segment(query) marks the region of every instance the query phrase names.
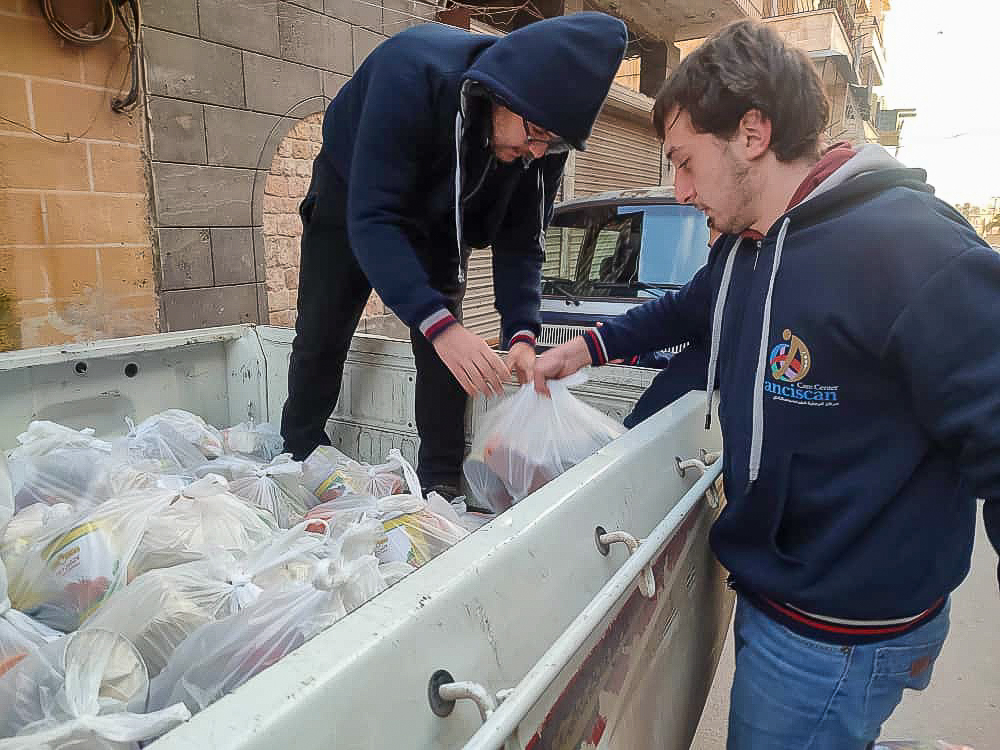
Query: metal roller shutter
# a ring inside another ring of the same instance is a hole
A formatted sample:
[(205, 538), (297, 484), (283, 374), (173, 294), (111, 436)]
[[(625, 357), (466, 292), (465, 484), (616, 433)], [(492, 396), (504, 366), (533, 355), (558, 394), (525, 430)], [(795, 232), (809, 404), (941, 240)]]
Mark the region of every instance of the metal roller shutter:
[(575, 196), (579, 197), (612, 190), (655, 186), (661, 184), (661, 144), (649, 126), (604, 109), (596, 122), (586, 151), (576, 154)]
[(490, 249), (475, 249), (470, 256), (467, 278), (467, 287), (463, 307), (463, 318), (465, 327), (481, 336), (489, 342), (500, 339), (500, 318), (495, 309), (492, 266), (492, 254)]

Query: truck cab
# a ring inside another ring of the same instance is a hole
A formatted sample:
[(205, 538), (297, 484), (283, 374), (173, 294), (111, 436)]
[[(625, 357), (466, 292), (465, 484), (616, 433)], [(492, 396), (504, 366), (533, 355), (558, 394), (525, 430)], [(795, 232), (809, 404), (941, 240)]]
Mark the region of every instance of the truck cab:
[[(709, 231), (703, 214), (692, 206), (678, 204), (671, 186), (608, 192), (564, 202), (555, 207), (552, 221), (546, 235), (546, 260), (543, 270), (540, 349), (563, 343), (596, 324), (627, 312), (630, 308), (685, 285), (707, 261), (709, 250)], [(661, 367), (672, 352), (648, 354), (640, 364)]]

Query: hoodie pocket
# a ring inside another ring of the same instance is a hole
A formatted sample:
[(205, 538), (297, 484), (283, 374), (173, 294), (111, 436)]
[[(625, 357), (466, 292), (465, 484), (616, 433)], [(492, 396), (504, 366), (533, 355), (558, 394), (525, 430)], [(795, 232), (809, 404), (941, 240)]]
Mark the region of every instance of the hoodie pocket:
[(788, 529), (788, 508), (791, 501), (790, 495), (791, 481), (797, 456), (795, 452), (790, 452), (777, 468), (774, 488), (772, 514), (769, 519), (768, 536), (768, 541), (773, 552), (784, 562), (796, 565), (802, 565), (803, 561), (787, 551), (783, 538)]

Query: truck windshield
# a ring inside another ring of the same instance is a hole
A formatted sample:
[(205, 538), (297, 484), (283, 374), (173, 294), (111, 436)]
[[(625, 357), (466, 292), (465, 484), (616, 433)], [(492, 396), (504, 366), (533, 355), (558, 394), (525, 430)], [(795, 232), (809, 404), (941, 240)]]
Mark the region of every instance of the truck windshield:
[[(605, 206), (563, 213), (555, 216), (546, 237), (546, 287), (558, 282), (563, 293), (586, 297), (644, 297), (684, 285), (706, 261), (708, 254), (708, 231), (703, 215), (692, 207), (677, 205)], [(546, 288), (544, 292), (550, 294), (555, 292)]]

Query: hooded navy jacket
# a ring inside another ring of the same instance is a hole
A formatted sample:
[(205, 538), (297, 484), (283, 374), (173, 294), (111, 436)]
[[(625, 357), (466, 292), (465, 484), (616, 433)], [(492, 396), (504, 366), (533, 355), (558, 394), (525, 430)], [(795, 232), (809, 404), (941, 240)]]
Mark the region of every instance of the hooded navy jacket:
[(538, 335), (543, 237), (561, 177), (566, 154), (552, 154), (527, 164), (497, 164), (488, 141), (489, 106), (469, 93), (481, 87), (525, 119), (582, 147), (604, 102), (625, 50), (627, 35), (623, 22), (601, 13), (581, 13), (536, 22), (503, 37), (471, 34), (439, 24), (421, 25), (397, 34), (375, 49), (329, 105), (324, 121), (322, 157), (346, 183), (348, 232), (352, 249), (368, 279), (384, 301), (406, 324), (419, 327), (429, 339), (455, 321), (445, 309), (446, 296), (432, 286), (428, 268), (444, 265), (457, 271), (469, 248), (492, 245), (496, 305), (501, 314), (504, 342), (522, 330)]
[(707, 264), (684, 289), (636, 308), (586, 335), (595, 364), (692, 340), (710, 342), (709, 393), (718, 382), (727, 504), (710, 535), (712, 547), (741, 590), (793, 627), (807, 622), (809, 634), (840, 642), (890, 637), (923, 613), (932, 614), (969, 571), (977, 497), (987, 498), (987, 518), (995, 517), (1000, 494), (1000, 258), (953, 208), (934, 197), (921, 170), (905, 169), (878, 146), (866, 146), (780, 219), (760, 241), (729, 236), (718, 239)]

